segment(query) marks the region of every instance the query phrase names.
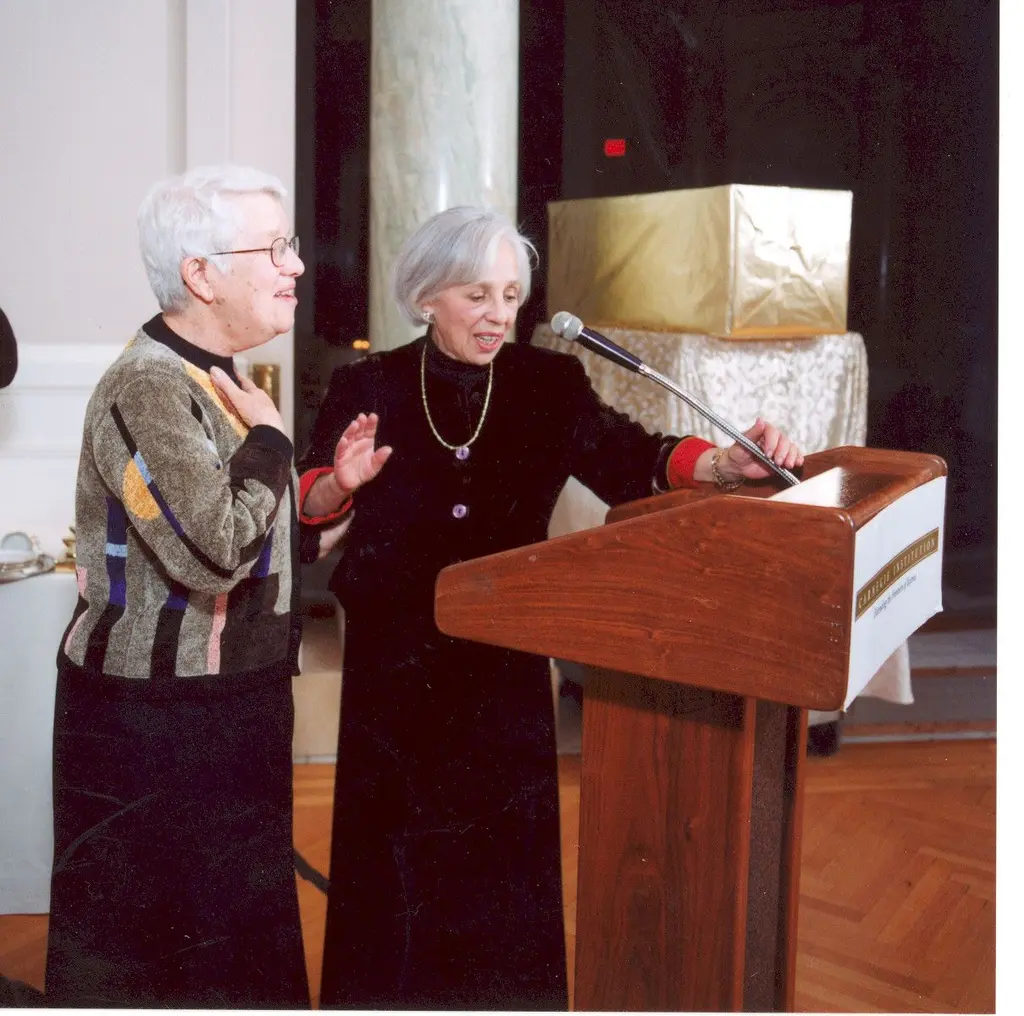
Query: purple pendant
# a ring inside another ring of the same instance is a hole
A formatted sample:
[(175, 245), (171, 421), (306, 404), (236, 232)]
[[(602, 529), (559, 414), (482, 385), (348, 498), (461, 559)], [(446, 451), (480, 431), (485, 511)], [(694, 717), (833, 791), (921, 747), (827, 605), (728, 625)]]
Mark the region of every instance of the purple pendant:
[(470, 456), (470, 450), (468, 446), (459, 446), (455, 452), (456, 458), (460, 461), (465, 461)]

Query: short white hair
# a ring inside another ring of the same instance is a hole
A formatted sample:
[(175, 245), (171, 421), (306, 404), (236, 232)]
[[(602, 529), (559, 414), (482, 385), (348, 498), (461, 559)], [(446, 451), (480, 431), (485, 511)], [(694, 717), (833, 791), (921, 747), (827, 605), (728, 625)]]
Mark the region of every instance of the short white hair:
[(223, 271), (226, 266), (226, 258), (211, 257), (212, 252), (230, 250), (235, 244), (244, 224), (236, 196), (254, 193), (266, 193), (281, 201), (288, 194), (278, 177), (248, 166), (217, 165), (197, 168), (157, 183), (144, 198), (137, 215), (140, 250), (150, 284), (162, 311), (173, 312), (184, 310), (191, 298), (181, 276), (181, 262), (188, 257), (204, 257)]
[(537, 257), (535, 246), (518, 231), (508, 218), (496, 211), (474, 206), (456, 206), (432, 216), (407, 239), (397, 256), (392, 273), (392, 292), (403, 315), (413, 324), (427, 324), (421, 305), (449, 286), (470, 284), (477, 281), (494, 261), (501, 241), (508, 240), (516, 256), (521, 303), (529, 297), (531, 268)]

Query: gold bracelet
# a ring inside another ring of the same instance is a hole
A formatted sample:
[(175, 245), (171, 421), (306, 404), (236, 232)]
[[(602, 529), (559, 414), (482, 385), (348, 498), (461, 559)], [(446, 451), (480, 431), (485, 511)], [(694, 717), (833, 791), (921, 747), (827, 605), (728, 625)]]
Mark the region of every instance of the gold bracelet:
[(725, 449), (720, 448), (714, 454), (711, 460), (710, 466), (713, 479), (716, 487), (721, 490), (727, 492), (735, 490), (744, 484), (744, 478), (732, 481), (727, 481), (722, 475), (718, 467), (718, 459), (725, 453)]

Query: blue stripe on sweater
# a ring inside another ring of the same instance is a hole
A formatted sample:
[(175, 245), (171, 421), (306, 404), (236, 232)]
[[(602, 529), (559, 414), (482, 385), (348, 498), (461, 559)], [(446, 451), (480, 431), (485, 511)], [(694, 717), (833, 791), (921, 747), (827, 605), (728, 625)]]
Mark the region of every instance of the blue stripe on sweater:
[(272, 526), (267, 534), (259, 557), (251, 573), (253, 577), (264, 578), (269, 574), (272, 554), (274, 530)]
[(127, 520), (125, 509), (119, 501), (107, 496), (107, 524), (106, 567), (110, 589), (109, 601), (112, 605), (124, 608), (126, 604), (126, 594)]
[(133, 459), (145, 483), (152, 489), (152, 477), (144, 460), (140, 451), (134, 451)]

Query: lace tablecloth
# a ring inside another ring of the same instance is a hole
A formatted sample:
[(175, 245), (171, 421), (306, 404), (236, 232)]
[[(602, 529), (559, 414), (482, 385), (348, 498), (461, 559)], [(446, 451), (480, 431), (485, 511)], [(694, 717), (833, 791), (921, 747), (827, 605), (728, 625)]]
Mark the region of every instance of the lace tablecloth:
[[(786, 341), (726, 341), (703, 335), (607, 329), (608, 337), (672, 380), (740, 430), (749, 427), (759, 415), (778, 425), (808, 453), (844, 445), (862, 445), (866, 442), (868, 368), (864, 341), (857, 332)], [(596, 391), (605, 401), (653, 431), (697, 435), (723, 445), (732, 441), (685, 403), (658, 386), (574, 344), (556, 337), (545, 323), (534, 332), (533, 343), (579, 356)]]
[[(723, 341), (707, 335), (608, 329), (603, 334), (676, 383), (735, 427), (745, 430), (760, 416), (779, 426), (808, 453), (845, 445), (865, 445), (867, 426), (868, 367), (864, 341), (857, 332), (786, 341)], [(732, 441), (683, 401), (655, 384), (555, 335), (545, 323), (535, 329), (533, 344), (578, 356), (599, 396), (652, 431), (679, 434), (694, 434), (725, 446)], [(553, 537), (603, 524), (607, 505), (576, 481), (571, 479), (558, 500), (548, 533)], [(905, 643), (891, 656), (861, 694), (906, 704), (911, 703), (909, 655)], [(811, 723), (822, 722), (837, 714), (811, 712)]]

